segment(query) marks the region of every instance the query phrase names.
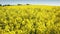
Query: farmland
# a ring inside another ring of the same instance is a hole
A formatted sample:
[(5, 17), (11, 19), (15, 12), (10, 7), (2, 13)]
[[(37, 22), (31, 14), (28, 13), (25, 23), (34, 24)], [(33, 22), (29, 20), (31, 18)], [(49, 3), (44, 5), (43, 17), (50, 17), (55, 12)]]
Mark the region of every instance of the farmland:
[(42, 6), (38, 5), (26, 5), (24, 6), (3, 6), (5, 7), (1, 6), (0, 7), (0, 34), (60, 34), (60, 7), (58, 6), (44, 6), (40, 5)]

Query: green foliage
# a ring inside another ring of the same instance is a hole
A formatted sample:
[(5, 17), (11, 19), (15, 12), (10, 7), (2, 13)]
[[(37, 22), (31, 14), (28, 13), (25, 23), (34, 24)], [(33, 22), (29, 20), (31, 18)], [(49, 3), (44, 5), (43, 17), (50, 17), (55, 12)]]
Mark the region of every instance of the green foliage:
[(2, 6), (1, 3), (0, 6)]

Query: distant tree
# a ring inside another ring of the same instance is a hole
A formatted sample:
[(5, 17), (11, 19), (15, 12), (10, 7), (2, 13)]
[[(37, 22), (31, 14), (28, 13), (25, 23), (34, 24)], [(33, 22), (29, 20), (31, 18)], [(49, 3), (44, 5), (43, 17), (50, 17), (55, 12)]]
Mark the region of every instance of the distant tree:
[(12, 6), (9, 4), (5, 5), (2, 6)]
[(16, 4), (19, 5), (23, 5), (21, 4)]
[(7, 6), (12, 6), (8, 4)]
[(0, 4), (1, 7), (3, 5), (1, 4)]
[(29, 5), (31, 4), (27, 4), (25, 5)]
[(12, 6), (9, 4), (5, 5), (8, 6)]

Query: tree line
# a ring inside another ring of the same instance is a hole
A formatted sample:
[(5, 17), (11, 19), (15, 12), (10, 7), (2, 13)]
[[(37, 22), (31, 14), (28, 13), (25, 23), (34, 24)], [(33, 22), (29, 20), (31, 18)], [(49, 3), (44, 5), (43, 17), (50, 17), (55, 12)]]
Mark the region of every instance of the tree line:
[[(6, 4), (4, 5), (0, 4), (0, 6), (12, 6), (14, 5)], [(19, 6), (23, 4), (17, 4)], [(27, 5), (31, 5), (29, 4), (24, 4)]]

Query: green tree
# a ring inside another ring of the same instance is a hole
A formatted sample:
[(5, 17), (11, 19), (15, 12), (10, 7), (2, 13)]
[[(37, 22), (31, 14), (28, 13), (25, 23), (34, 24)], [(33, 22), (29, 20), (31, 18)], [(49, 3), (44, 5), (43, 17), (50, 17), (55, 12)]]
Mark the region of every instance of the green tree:
[(19, 6), (23, 4), (17, 4)]
[(1, 4), (0, 4), (1, 7), (3, 5)]

